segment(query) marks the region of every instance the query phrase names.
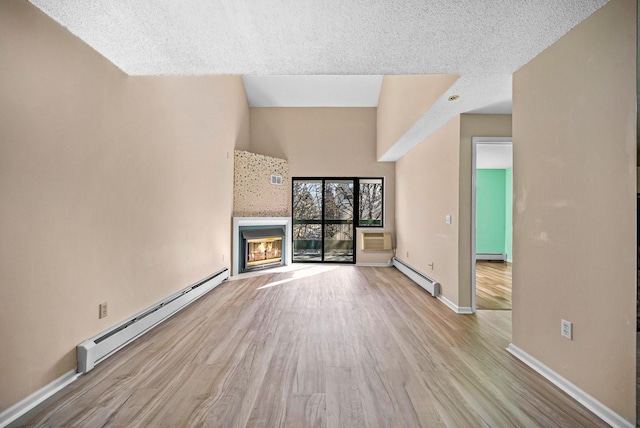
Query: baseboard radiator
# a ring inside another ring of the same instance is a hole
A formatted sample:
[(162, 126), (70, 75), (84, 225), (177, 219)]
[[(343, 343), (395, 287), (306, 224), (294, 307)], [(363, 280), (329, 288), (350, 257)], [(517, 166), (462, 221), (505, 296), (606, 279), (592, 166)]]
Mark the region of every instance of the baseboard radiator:
[(428, 277), (412, 267), (394, 257), (393, 260), (393, 266), (415, 282), (430, 293), (433, 297), (437, 297), (440, 293), (440, 284), (434, 280)]
[(229, 277), (229, 270), (225, 268), (202, 280), (170, 296), (149, 308), (112, 327), (96, 336), (85, 341), (77, 346), (77, 372), (85, 373), (93, 369), (95, 365), (102, 361), (132, 341), (167, 319), (217, 286)]
[(504, 253), (477, 253), (476, 256), (476, 260), (481, 261), (507, 261), (507, 255)]

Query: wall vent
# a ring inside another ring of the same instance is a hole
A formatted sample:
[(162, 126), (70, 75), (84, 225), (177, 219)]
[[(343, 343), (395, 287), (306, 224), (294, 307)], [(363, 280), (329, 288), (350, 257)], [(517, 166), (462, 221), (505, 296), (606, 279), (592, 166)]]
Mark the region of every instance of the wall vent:
[(387, 251), (392, 249), (391, 236), (391, 232), (362, 232), (362, 242), (361, 246), (363, 251)]
[(271, 175), (270, 182), (270, 184), (275, 185), (281, 185), (283, 184), (283, 180), (281, 175)]

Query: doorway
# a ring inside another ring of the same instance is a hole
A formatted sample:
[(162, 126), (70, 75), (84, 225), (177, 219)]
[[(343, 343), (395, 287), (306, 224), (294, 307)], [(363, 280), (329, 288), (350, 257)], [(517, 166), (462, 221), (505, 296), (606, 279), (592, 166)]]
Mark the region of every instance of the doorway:
[(472, 310), (511, 310), (512, 280), (512, 234), (513, 166), (512, 143), (511, 137), (472, 137), (472, 240)]
[(293, 262), (326, 262), (355, 263), (355, 223), (356, 201), (355, 194), (356, 178), (292, 178)]

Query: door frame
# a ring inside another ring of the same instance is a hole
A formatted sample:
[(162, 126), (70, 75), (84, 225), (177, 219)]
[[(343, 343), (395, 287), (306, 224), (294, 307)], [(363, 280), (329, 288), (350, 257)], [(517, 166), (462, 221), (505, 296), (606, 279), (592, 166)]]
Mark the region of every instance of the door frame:
[(478, 145), (487, 144), (509, 144), (513, 146), (513, 137), (478, 137), (472, 136), (472, 160), (471, 164), (472, 170), (472, 186), (471, 191), (472, 195), (471, 208), (471, 289), (471, 307), (472, 313), (476, 313), (476, 264), (477, 260), (476, 243), (476, 175), (477, 149)]

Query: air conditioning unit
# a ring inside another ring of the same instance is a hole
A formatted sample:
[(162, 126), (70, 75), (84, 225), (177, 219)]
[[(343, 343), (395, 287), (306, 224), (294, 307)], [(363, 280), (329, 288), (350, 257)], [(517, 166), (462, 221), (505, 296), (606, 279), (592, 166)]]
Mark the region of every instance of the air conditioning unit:
[(392, 249), (391, 236), (391, 232), (362, 232), (362, 236), (361, 243), (363, 251), (388, 251)]

